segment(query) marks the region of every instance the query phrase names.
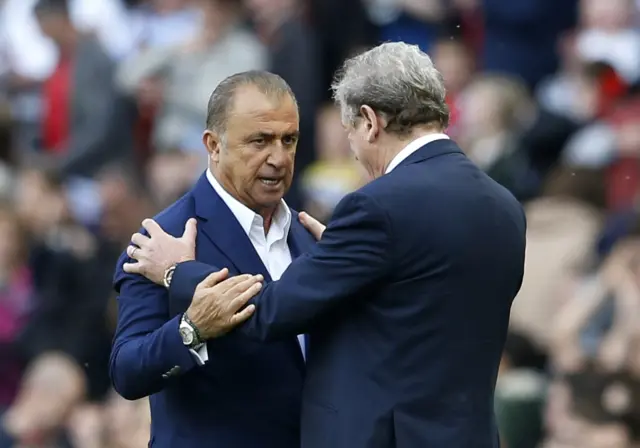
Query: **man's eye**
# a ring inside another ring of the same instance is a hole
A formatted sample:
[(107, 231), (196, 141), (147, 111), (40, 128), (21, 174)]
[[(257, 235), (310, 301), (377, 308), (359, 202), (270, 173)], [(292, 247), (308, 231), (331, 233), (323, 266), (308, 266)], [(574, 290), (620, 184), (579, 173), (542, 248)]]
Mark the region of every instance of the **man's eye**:
[(293, 136), (283, 137), (283, 143), (286, 145), (290, 145), (294, 144), (297, 140), (297, 138)]
[(262, 146), (266, 144), (266, 139), (262, 138), (257, 138), (252, 141), (255, 145), (260, 146)]

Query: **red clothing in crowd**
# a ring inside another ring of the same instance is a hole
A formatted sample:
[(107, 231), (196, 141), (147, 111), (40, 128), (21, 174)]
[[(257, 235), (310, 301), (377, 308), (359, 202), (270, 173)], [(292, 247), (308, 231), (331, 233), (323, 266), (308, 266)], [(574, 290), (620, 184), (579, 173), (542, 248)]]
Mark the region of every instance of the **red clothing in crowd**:
[(68, 142), (69, 134), (71, 87), (72, 65), (71, 60), (67, 59), (62, 59), (51, 77), (45, 82), (43, 91), (44, 107), (43, 132), (43, 142), (45, 150), (52, 153), (59, 154), (65, 150)]

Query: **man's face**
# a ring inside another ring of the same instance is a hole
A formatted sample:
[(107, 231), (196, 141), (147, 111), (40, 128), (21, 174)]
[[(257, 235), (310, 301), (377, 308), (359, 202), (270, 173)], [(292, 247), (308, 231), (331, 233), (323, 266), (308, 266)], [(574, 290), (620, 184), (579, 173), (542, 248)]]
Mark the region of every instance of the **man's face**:
[(380, 176), (381, 166), (375, 141), (376, 140), (371, 131), (371, 122), (365, 118), (359, 117), (354, 124), (348, 124), (344, 125), (349, 142), (350, 147), (356, 158), (366, 171), (370, 178), (374, 179)]
[(299, 119), (297, 106), (291, 96), (275, 97), (265, 95), (252, 86), (238, 88), (227, 118), (225, 136), (219, 136), (210, 131), (205, 131), (204, 142), (210, 154), (211, 166), (217, 178), (229, 193), (248, 207), (257, 212), (275, 208), (291, 185), (294, 168), (294, 161), (299, 132)]
[(66, 28), (67, 22), (64, 15), (56, 13), (44, 13), (37, 16), (38, 23), (43, 34), (51, 39), (55, 42), (59, 42), (61, 40)]

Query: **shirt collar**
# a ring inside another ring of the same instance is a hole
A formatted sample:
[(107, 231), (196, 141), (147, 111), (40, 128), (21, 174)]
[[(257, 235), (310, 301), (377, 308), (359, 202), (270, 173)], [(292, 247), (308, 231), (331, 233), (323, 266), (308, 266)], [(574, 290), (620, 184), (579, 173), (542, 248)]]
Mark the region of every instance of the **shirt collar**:
[(391, 161), (386, 169), (385, 174), (389, 173), (395, 168), (404, 160), (412, 154), (427, 144), (437, 140), (449, 139), (448, 135), (441, 133), (435, 134), (430, 134), (420, 137), (416, 139), (411, 142), (400, 151)]
[[(226, 191), (217, 180), (209, 169), (206, 170), (206, 176), (210, 184), (232, 212), (243, 229), (248, 236), (251, 234), (252, 228), (259, 228), (264, 235), (264, 221), (262, 217), (243, 204)], [(274, 214), (272, 222), (272, 229), (274, 227), (286, 237), (288, 234), (291, 223), (291, 211), (283, 199), (282, 199)]]

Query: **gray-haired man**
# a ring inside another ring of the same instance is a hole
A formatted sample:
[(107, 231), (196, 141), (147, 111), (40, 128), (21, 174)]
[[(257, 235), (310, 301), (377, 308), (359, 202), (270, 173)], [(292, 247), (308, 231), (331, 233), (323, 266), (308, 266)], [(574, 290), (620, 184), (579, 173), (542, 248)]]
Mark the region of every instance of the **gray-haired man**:
[[(399, 42), (381, 45), (348, 61), (333, 88), (354, 153), (375, 180), (342, 200), (312, 253), (294, 260), (279, 280), (265, 284), (252, 300), (256, 311), (239, 330), (246, 335), (267, 341), (309, 332), (306, 375), (302, 407), (302, 448), (445, 448), (495, 447), (499, 445), (493, 410), (493, 392), (508, 324), (510, 307), (522, 281), (525, 245), (525, 220), (522, 208), (510, 193), (479, 170), (444, 133), (449, 117), (441, 75), (420, 49)], [(213, 269), (198, 262), (185, 262), (174, 268), (171, 289), (177, 294), (193, 295), (187, 286)], [(151, 270), (158, 247), (170, 247), (170, 237), (156, 235), (136, 251), (137, 258)], [(197, 300), (217, 299), (204, 288), (196, 289)]]

